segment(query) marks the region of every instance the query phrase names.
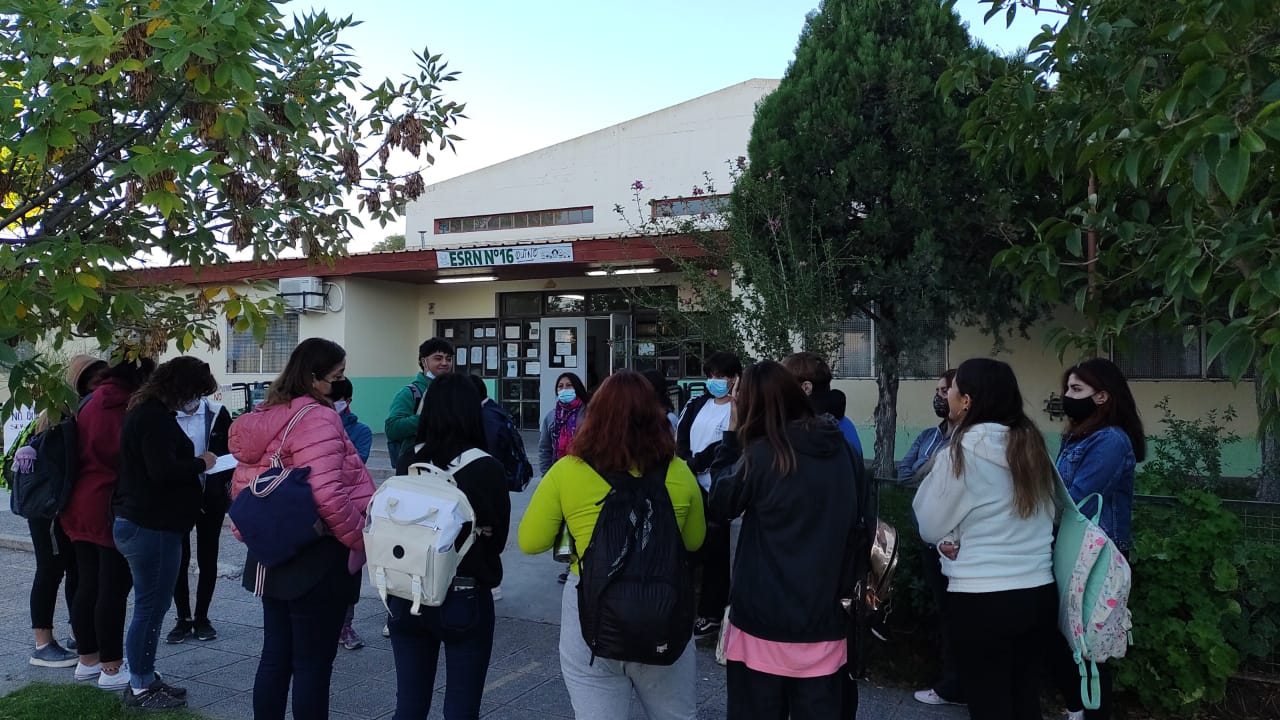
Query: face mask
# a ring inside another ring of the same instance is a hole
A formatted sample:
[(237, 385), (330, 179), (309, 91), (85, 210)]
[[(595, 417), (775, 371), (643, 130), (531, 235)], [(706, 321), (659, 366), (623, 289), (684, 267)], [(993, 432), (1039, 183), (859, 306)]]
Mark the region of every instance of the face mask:
[(948, 399), (944, 396), (940, 396), (935, 393), (933, 400), (933, 409), (937, 417), (942, 418), (946, 418), (949, 414), (949, 404)]
[(189, 415), (193, 414), (200, 409), (201, 402), (201, 398), (196, 399), (188, 402), (179, 408), (182, 413)]
[(557, 400), (562, 403), (569, 404), (575, 400), (577, 396), (576, 390), (570, 388), (557, 391)]
[(434, 373), (428, 370), (424, 370), (424, 376), (429, 380), (433, 380), (437, 377)]
[(1097, 406), (1094, 401), (1092, 396), (1081, 398), (1073, 398), (1064, 396), (1062, 399), (1063, 413), (1074, 423), (1079, 423), (1089, 418), (1095, 413)]
[(334, 408), (336, 412), (341, 413), (345, 412), (349, 408), (349, 403), (344, 400), (339, 400), (334, 403)]
[(729, 393), (728, 380), (720, 378), (713, 379), (709, 379), (706, 383), (707, 390), (710, 395), (715, 398), (723, 398)]

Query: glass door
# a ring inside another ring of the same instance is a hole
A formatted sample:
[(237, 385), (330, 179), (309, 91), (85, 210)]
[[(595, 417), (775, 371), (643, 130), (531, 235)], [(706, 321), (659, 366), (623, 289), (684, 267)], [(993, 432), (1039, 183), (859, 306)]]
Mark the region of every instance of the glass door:
[(632, 367), (633, 343), (633, 332), (632, 317), (630, 313), (620, 312), (610, 313), (610, 374), (618, 370)]
[(541, 359), (540, 378), (540, 415), (544, 416), (553, 409), (556, 398), (556, 380), (564, 372), (573, 372), (583, 381), (584, 386), (588, 383), (587, 370), (587, 338), (585, 318), (579, 317), (563, 318), (545, 318), (540, 321), (540, 355)]

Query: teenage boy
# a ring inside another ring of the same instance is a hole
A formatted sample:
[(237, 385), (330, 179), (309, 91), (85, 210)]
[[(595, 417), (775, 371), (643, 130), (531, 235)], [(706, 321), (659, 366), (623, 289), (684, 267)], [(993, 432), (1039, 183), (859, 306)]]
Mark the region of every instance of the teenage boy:
[(433, 337), (419, 345), (418, 358), (419, 372), (412, 382), (397, 392), (391, 403), (384, 426), (391, 463), (395, 467), (404, 443), (411, 445), (416, 435), (426, 389), (431, 380), (452, 370), (454, 358), (454, 348), (448, 341), (438, 337)]

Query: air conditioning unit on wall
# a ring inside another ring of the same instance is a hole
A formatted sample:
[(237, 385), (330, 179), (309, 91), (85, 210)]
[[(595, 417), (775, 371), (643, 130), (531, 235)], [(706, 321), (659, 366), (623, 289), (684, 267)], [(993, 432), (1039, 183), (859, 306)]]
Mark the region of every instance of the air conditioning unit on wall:
[(280, 278), (279, 283), (279, 294), (290, 309), (306, 312), (306, 311), (327, 312), (325, 284), (320, 277), (296, 277), (294, 278)]

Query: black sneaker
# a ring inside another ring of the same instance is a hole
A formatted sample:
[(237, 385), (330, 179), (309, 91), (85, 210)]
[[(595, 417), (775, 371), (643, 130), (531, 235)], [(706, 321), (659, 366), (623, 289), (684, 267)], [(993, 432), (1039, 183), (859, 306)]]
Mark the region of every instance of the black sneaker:
[(694, 638), (705, 638), (713, 636), (717, 634), (721, 625), (720, 621), (712, 618), (700, 617), (695, 620), (693, 632)]
[(140, 694), (134, 692), (132, 688), (126, 688), (123, 692), (123, 703), (125, 707), (148, 711), (163, 711), (188, 707), (186, 697), (181, 697), (174, 693), (174, 689), (158, 681)]
[(173, 628), (166, 637), (166, 643), (171, 644), (179, 644), (184, 642), (189, 636), (193, 635), (193, 631), (194, 627), (192, 621), (188, 619), (179, 618)]
[(194, 635), (196, 639), (203, 641), (209, 641), (217, 638), (218, 634), (208, 619), (197, 619), (194, 623)]
[(159, 672), (155, 673), (156, 678), (151, 687), (164, 687), (169, 694), (179, 698), (185, 698), (187, 695), (187, 691), (185, 688), (172, 686), (165, 682)]

